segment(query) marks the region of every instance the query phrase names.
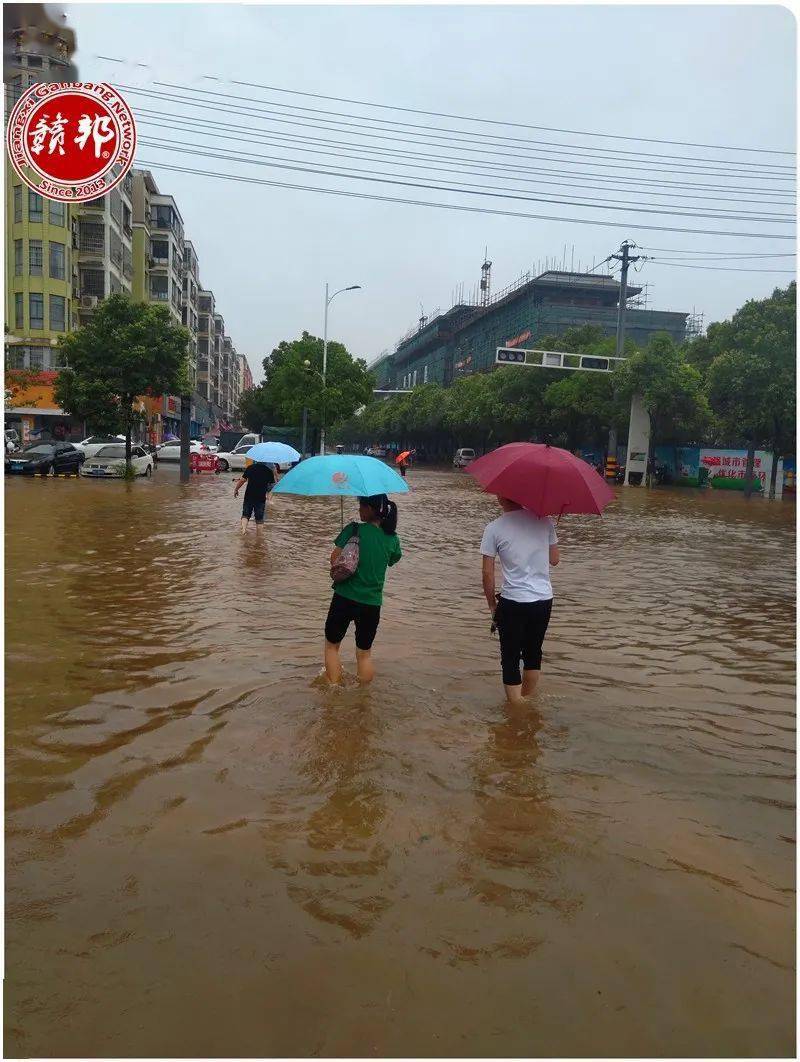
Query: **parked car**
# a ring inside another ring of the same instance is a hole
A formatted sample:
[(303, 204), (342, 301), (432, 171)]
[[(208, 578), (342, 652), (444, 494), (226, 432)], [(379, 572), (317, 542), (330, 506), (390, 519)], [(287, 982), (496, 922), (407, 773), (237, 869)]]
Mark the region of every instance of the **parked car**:
[(77, 475), (85, 457), (81, 450), (69, 443), (61, 442), (37, 443), (28, 446), (19, 454), (6, 455), (5, 466), (6, 473), (34, 475), (38, 474), (43, 476), (53, 473)]
[(83, 453), (86, 458), (92, 457), (101, 447), (122, 441), (124, 443), (125, 439), (125, 435), (94, 435), (83, 440), (72, 444)]
[[(122, 476), (125, 470), (125, 444), (113, 444), (100, 448), (92, 457), (85, 460), (80, 470), (82, 476), (94, 478), (117, 478)], [(152, 475), (154, 465), (153, 456), (147, 453), (141, 445), (134, 445), (131, 449), (131, 464), (136, 474), (148, 477)]]
[[(180, 462), (180, 441), (175, 440), (164, 443), (157, 448), (157, 460), (160, 462)], [(191, 440), (189, 453), (200, 453), (209, 451), (203, 445), (195, 440)]]
[(365, 456), (368, 456), (378, 458), (382, 458), (386, 457), (387, 452), (385, 448), (381, 447), (369, 447), (365, 452)]
[(237, 446), (232, 452), (217, 452), (218, 467), (221, 472), (226, 472), (230, 470), (243, 470), (246, 466), (246, 454), (254, 444), (247, 443), (247, 444)]
[(453, 468), (463, 468), (476, 458), (475, 451), (471, 448), (461, 448), (457, 450), (453, 459)]
[[(247, 461), (246, 456), (251, 448), (251, 444), (237, 446), (233, 451), (224, 453), (217, 453), (218, 467), (219, 471), (224, 472), (231, 470), (236, 471), (243, 470), (247, 465)], [(288, 471), (292, 466), (292, 462), (277, 465), (280, 472)]]

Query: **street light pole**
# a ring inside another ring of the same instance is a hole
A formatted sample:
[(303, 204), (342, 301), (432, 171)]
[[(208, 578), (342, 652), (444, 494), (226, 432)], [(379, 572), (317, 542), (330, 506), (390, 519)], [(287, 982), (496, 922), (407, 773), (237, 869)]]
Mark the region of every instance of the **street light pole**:
[(325, 437), (326, 433), (325, 424), (326, 408), (325, 410), (328, 341), (328, 313), (329, 305), (337, 295), (345, 291), (360, 290), (361, 285), (355, 285), (340, 289), (329, 296), (329, 285), (326, 281), (325, 290), (325, 299), (323, 347), (322, 382), (323, 386), (322, 403), (322, 422), (320, 432), (320, 456), (325, 454)]

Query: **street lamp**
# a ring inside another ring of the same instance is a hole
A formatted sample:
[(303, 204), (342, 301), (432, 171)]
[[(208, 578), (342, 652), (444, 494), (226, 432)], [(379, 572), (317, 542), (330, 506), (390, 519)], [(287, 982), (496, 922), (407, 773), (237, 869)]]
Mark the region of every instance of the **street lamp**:
[(322, 377), (323, 387), (323, 412), (321, 429), (320, 434), (320, 454), (324, 456), (325, 450), (325, 395), (327, 364), (327, 349), (328, 309), (330, 304), (336, 296), (342, 292), (361, 289), (361, 285), (354, 285), (343, 288), (329, 295), (329, 286), (326, 282), (325, 291), (325, 303), (324, 324)]

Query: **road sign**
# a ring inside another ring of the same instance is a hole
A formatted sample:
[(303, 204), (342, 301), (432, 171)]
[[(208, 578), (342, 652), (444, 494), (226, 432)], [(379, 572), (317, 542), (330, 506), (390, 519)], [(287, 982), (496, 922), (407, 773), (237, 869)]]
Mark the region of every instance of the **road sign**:
[(496, 353), (496, 364), (513, 366), (578, 371), (612, 372), (617, 363), (627, 360), (619, 357), (602, 357), (564, 352), (502, 347), (498, 347)]

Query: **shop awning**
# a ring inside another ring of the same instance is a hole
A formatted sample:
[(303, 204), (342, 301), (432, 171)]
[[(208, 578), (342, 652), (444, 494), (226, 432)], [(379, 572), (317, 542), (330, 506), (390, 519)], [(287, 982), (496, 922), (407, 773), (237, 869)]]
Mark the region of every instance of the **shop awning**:
[(28, 416), (41, 416), (70, 417), (64, 410), (60, 409), (32, 407), (6, 407), (4, 412), (6, 416), (18, 414)]

